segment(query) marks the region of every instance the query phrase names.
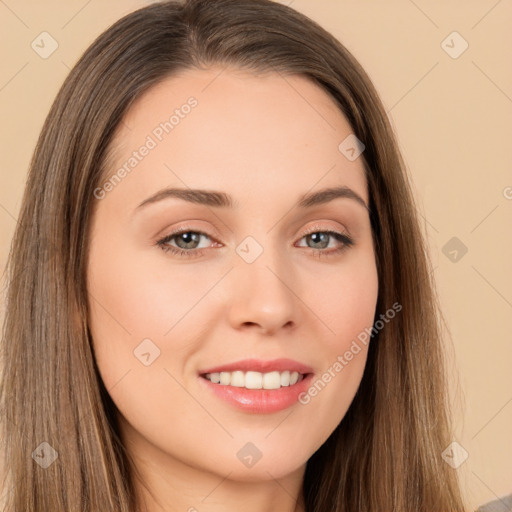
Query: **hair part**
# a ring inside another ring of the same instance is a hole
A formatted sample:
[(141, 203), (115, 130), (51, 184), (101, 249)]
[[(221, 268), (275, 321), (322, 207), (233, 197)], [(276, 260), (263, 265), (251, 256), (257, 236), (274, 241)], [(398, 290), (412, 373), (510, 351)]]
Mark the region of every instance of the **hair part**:
[[(156, 3), (125, 16), (97, 38), (73, 68), (54, 101), (35, 148), (7, 266), (8, 290), (2, 345), (3, 373), (1, 383), (2, 430), (9, 489), (5, 512), (79, 511), (134, 512), (137, 506), (134, 467), (119, 438), (113, 404), (96, 367), (89, 329), (86, 275), (90, 222), (95, 200), (93, 192), (108, 169), (112, 138), (131, 105), (155, 84), (184, 70), (221, 64), (247, 70), (307, 77), (331, 96), (365, 147), (363, 156), (370, 200), (371, 220), (379, 279), (376, 319), (398, 301), (404, 310), (371, 340), (363, 379), (351, 406), (338, 427), (307, 463), (303, 489), (307, 512), (395, 511), (460, 512), (464, 510), (456, 475), (441, 459), (441, 452), (451, 442), (438, 307), (432, 277), (406, 171), (387, 114), (367, 74), (341, 43), (312, 20), (288, 7), (266, 0), (188, 0)], [(58, 453), (58, 461), (43, 470), (30, 456), (42, 442), (48, 442)]]

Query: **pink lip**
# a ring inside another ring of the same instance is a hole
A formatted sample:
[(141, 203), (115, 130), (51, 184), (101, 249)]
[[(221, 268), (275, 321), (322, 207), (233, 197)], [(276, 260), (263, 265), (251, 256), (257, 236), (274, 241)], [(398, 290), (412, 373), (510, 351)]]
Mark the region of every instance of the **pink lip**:
[[(260, 414), (271, 413), (286, 409), (297, 403), (300, 395), (308, 389), (314, 376), (312, 368), (289, 359), (280, 359), (269, 361), (250, 359), (211, 368), (200, 372), (200, 384), (220, 398), (239, 409), (247, 412)], [(230, 372), (238, 370), (243, 371), (257, 371), (263, 373), (274, 371), (282, 372), (287, 370), (291, 372), (296, 371), (304, 375), (302, 380), (291, 386), (282, 387), (275, 390), (258, 389), (258, 390), (235, 387), (213, 383), (203, 376), (207, 373), (219, 373), (223, 371)]]
[(214, 367), (199, 371), (200, 375), (211, 373), (230, 372), (239, 370), (244, 372), (253, 371), (264, 373), (268, 373), (274, 371), (282, 372), (287, 370), (291, 372), (296, 371), (302, 374), (314, 373), (311, 367), (290, 359), (277, 359), (268, 361), (255, 359), (247, 359), (220, 366)]
[(256, 390), (229, 386), (227, 385), (215, 384), (203, 377), (199, 377), (200, 385), (204, 386), (218, 397), (224, 400), (228, 403), (245, 412), (260, 414), (272, 413), (286, 409), (297, 403), (300, 395), (310, 387), (313, 378), (313, 374), (308, 374), (302, 380), (291, 386), (281, 388), (274, 390), (270, 390), (260, 389)]

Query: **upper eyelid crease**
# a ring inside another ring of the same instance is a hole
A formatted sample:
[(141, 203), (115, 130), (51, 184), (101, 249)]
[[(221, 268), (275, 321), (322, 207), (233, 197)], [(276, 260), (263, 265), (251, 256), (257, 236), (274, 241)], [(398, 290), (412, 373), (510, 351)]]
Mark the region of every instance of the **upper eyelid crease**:
[[(135, 211), (136, 212), (145, 206), (170, 198), (175, 198), (194, 203), (212, 207), (235, 208), (239, 207), (240, 203), (227, 194), (223, 192), (195, 189), (166, 188), (161, 190), (148, 198), (138, 205)], [(300, 198), (297, 204), (298, 208), (303, 209), (327, 203), (335, 199), (341, 198), (345, 198), (353, 200), (362, 206), (370, 213), (370, 208), (361, 196), (349, 187), (343, 186), (339, 187), (331, 187), (312, 193), (306, 194)]]

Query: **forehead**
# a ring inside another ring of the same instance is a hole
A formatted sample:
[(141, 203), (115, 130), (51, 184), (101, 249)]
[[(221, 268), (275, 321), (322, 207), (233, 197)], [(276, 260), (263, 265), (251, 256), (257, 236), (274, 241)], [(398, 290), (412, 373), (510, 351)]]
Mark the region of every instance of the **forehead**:
[(353, 132), (350, 125), (332, 98), (321, 88), (305, 77), (275, 73), (256, 74), (240, 69), (214, 67), (205, 70), (193, 69), (183, 71), (162, 81), (151, 88), (133, 104), (125, 116), (112, 143), (112, 156), (109, 166), (110, 175), (123, 166), (130, 172), (122, 182), (123, 193), (138, 197), (152, 193), (156, 186), (178, 185), (183, 187), (231, 190), (233, 195), (246, 202), (260, 190), (261, 199), (271, 201), (275, 190), (287, 191), (294, 196), (305, 193), (313, 188), (343, 184), (355, 189), (366, 200), (366, 183), (362, 157), (350, 162), (338, 147)]

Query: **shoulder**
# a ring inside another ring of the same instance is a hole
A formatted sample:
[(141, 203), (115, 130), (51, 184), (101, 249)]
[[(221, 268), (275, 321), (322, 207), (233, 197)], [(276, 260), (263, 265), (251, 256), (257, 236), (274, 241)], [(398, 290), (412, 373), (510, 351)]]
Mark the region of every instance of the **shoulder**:
[(476, 512), (512, 512), (512, 494), (511, 494), (498, 499), (483, 505), (478, 508)]

